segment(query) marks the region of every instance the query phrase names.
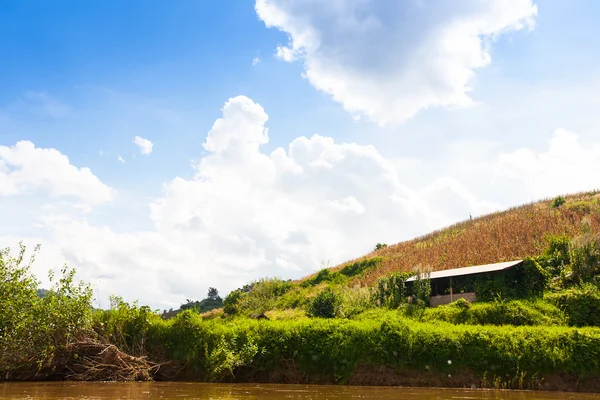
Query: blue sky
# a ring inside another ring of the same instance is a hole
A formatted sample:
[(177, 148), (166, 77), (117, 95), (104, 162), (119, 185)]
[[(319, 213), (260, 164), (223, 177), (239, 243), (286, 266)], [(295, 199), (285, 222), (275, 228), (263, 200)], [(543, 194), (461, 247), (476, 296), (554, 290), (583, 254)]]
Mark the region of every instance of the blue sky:
[[(0, 230), (0, 245), (14, 247), (18, 240), (42, 243), (46, 259), (36, 272), (41, 273), (66, 261), (96, 285), (101, 300), (112, 290), (161, 306), (172, 306), (217, 284), (225, 292), (260, 276), (296, 277), (314, 271), (326, 259), (335, 264), (364, 253), (379, 241), (395, 242), (476, 215), (561, 193), (600, 187), (594, 168), (600, 167), (597, 106), (600, 81), (597, 20), (600, 5), (595, 1), (502, 0), (480, 3), (474, 0), (459, 0), (444, 12), (429, 1), (341, 1), (338, 8), (311, 0), (270, 1), (56, 1), (0, 0), (0, 163), (0, 217), (8, 221)], [(136, 135), (152, 142), (152, 152), (144, 155), (133, 142)], [(150, 276), (141, 290), (114, 283)], [(149, 247), (161, 249), (160, 266), (147, 261)], [(34, 148), (16, 147), (19, 140), (31, 142)], [(179, 282), (192, 275), (197, 283)], [(289, 238), (303, 238), (294, 246)]]

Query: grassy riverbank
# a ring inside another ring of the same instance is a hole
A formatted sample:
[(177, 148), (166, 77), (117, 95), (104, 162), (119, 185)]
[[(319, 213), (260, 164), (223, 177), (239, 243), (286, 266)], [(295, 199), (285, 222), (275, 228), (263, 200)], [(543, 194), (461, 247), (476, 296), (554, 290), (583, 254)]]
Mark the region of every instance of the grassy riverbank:
[[(380, 248), (368, 256), (296, 281), (263, 279), (232, 292), (223, 300), (223, 308), (201, 314), (193, 306), (168, 319), (150, 308), (112, 298), (110, 310), (93, 310), (89, 286), (74, 281), (74, 272), (66, 268), (43, 297), (23, 255), (14, 257), (6, 250), (0, 256), (0, 378), (12, 380), (50, 379), (183, 380), (219, 381), (518, 388), (560, 390), (600, 391), (600, 200), (595, 192), (534, 204), (468, 222), (404, 244)], [(419, 280), (408, 290), (403, 280), (426, 267), (444, 249), (449, 268), (464, 257), (455, 249), (450, 254), (451, 245), (488, 231), (482, 247), (461, 247), (467, 258), (491, 262), (527, 257), (506, 279), (486, 278), (463, 282), (462, 290), (475, 291), (483, 301), (471, 304), (463, 300), (436, 308), (428, 307), (429, 281)], [(522, 233), (509, 234), (517, 220)], [(420, 269), (407, 269), (403, 256)], [(526, 229), (528, 218), (537, 225)]]

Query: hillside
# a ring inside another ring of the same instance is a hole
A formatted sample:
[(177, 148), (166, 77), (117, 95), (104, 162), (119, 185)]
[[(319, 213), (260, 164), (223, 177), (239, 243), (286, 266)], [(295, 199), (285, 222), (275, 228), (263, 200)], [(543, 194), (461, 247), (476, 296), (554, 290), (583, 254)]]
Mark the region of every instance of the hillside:
[[(362, 257), (332, 268), (332, 271), (339, 271), (358, 262), (365, 262), (376, 257), (378, 261), (375, 267), (354, 278), (351, 283), (370, 286), (380, 277), (393, 272), (409, 272), (416, 266), (428, 267), (434, 271), (513, 260), (540, 254), (547, 245), (546, 238), (550, 235), (566, 235), (572, 238), (582, 233), (584, 217), (596, 233), (600, 230), (600, 192), (594, 191), (548, 199), (462, 222), (419, 238), (403, 242), (374, 251)], [(302, 281), (313, 278), (314, 274), (302, 279)]]
[[(91, 285), (74, 281), (74, 270), (66, 270), (44, 297), (38, 296), (38, 284), (19, 257), (11, 257), (8, 249), (0, 253), (0, 304), (0, 330), (15, 333), (0, 336), (0, 378), (15, 380), (43, 379), (108, 380), (191, 380), (221, 382), (318, 383), (571, 390), (600, 392), (600, 194), (584, 193), (535, 203), (465, 222), (416, 239), (380, 249), (360, 258), (295, 282), (274, 278), (260, 279), (228, 294), (223, 301), (212, 287), (203, 301), (188, 300), (174, 316), (153, 312), (150, 307), (127, 303), (117, 296), (108, 310), (93, 309)], [(416, 265), (445, 269), (517, 258), (526, 259), (504, 274), (471, 276), (454, 282), (455, 293), (474, 293), (477, 298), (434, 306), (431, 302), (431, 281), (421, 278), (405, 286)]]

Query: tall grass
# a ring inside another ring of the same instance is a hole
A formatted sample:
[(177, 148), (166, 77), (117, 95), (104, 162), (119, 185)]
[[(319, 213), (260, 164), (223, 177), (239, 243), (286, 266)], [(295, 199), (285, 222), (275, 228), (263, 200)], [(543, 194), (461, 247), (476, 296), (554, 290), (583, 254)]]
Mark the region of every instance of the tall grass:
[(333, 271), (342, 270), (348, 266), (376, 256), (381, 260), (376, 266), (350, 281), (351, 285), (356, 283), (371, 286), (382, 276), (395, 272), (408, 272), (416, 265), (428, 265), (434, 270), (440, 270), (512, 260), (541, 254), (547, 244), (546, 237), (565, 235), (571, 238), (582, 234), (585, 227), (581, 224), (582, 218), (587, 218), (590, 229), (596, 232), (600, 231), (600, 192), (591, 192), (565, 196), (566, 203), (554, 207), (551, 199), (530, 204), (466, 221), (412, 240), (385, 247), (358, 259), (350, 261), (334, 268)]

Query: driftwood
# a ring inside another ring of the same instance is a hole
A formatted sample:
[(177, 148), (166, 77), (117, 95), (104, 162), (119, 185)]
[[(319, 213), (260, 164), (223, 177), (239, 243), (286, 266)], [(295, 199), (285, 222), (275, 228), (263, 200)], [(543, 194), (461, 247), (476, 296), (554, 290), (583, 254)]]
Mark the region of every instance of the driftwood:
[(160, 364), (156, 364), (149, 361), (144, 357), (134, 357), (123, 352), (112, 344), (103, 342), (97, 339), (87, 338), (67, 344), (65, 350), (65, 355), (57, 367), (56, 374), (66, 380), (101, 381), (152, 381), (154, 373), (160, 368)]

